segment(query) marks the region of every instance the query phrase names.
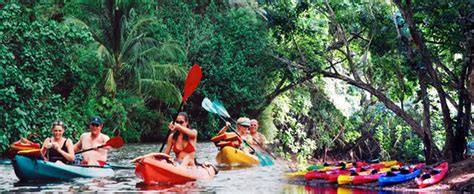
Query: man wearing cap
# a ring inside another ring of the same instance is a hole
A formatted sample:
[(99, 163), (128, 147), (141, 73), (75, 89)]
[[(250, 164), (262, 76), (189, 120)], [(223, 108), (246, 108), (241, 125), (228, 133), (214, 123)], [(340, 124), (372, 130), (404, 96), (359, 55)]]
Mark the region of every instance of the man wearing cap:
[[(78, 142), (74, 146), (74, 151), (77, 152), (81, 150), (89, 149), (91, 148), (95, 148), (104, 144), (110, 139), (107, 135), (100, 133), (103, 127), (103, 123), (100, 117), (95, 116), (91, 118), (89, 125), (90, 132), (85, 132), (87, 133), (82, 134)], [(107, 157), (108, 148), (107, 146), (103, 148), (96, 149), (82, 153), (83, 158), (87, 163), (89, 165), (101, 165), (106, 163)]]
[[(245, 117), (242, 117), (238, 119), (236, 123), (237, 127), (237, 131), (243, 140), (244, 140), (249, 144), (253, 144), (253, 142), (252, 137), (248, 134), (248, 130), (250, 126), (250, 119)], [(226, 125), (220, 130), (218, 134), (224, 134), (231, 125), (229, 122), (226, 122)], [(245, 151), (249, 152), (250, 151), (244, 150)]]

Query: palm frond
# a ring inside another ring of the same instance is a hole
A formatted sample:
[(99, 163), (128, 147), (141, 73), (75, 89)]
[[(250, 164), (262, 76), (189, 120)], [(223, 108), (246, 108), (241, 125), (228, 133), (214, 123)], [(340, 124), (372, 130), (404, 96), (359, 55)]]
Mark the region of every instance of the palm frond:
[(169, 105), (178, 105), (181, 100), (181, 95), (179, 90), (175, 85), (170, 82), (160, 80), (148, 79), (140, 79), (140, 87), (142, 91), (140, 92), (145, 93), (150, 95), (153, 97), (158, 99), (164, 103), (168, 104)]
[(152, 65), (154, 69), (154, 79), (163, 80), (172, 80), (181, 81), (185, 79), (187, 74), (187, 69), (184, 67), (178, 64), (174, 64), (168, 63), (170, 64), (163, 64), (155, 63)]
[(106, 65), (107, 64), (111, 64), (114, 63), (113, 58), (113, 57), (109, 51), (104, 45), (101, 44), (100, 43), (96, 52), (98, 57), (104, 61)]
[(115, 94), (116, 92), (116, 82), (115, 82), (113, 69), (108, 69), (106, 75), (105, 84), (104, 82), (104, 87), (105, 91), (109, 92), (110, 93)]
[(186, 57), (186, 54), (178, 42), (174, 41), (167, 41), (161, 44), (160, 51), (161, 56), (172, 61), (178, 61), (181, 59)]

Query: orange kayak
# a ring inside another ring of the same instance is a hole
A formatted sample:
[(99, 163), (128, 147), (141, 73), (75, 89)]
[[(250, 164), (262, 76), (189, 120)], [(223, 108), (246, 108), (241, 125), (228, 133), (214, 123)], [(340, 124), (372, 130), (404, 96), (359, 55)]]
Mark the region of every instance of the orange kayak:
[(217, 170), (212, 165), (208, 165), (204, 164), (199, 166), (184, 166), (176, 165), (170, 161), (169, 156), (165, 155), (164, 156), (156, 155), (156, 156), (140, 158), (136, 162), (135, 172), (136, 176), (142, 179), (146, 185), (157, 184), (181, 184), (190, 181), (194, 181), (200, 179), (211, 179), (217, 174)]

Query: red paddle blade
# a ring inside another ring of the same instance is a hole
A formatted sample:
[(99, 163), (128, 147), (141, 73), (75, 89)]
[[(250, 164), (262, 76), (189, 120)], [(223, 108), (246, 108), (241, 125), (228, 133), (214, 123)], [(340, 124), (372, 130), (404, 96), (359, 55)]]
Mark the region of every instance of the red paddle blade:
[(196, 64), (194, 64), (191, 68), (186, 79), (186, 81), (184, 85), (184, 94), (182, 99), (182, 103), (184, 103), (191, 94), (192, 94), (199, 84), (201, 80), (202, 76), (202, 72), (200, 66)]
[(114, 148), (121, 148), (124, 144), (124, 143), (123, 139), (119, 136), (115, 137), (114, 137), (108, 140), (104, 145), (105, 146), (110, 146)]

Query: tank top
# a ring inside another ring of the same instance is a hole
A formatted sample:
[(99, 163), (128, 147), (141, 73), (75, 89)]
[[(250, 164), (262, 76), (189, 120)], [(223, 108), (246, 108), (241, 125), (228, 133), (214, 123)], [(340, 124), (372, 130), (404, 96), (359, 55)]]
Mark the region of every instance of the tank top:
[[(48, 151), (48, 160), (51, 162), (62, 161), (64, 163), (69, 163), (69, 161), (60, 153), (55, 149), (51, 148), (50, 148), (46, 151)], [(67, 143), (68, 139), (66, 139), (63, 144), (61, 148), (62, 151), (68, 152), (68, 150), (66, 146), (66, 141)], [(49, 138), (51, 144), (51, 137), (50, 139)]]

